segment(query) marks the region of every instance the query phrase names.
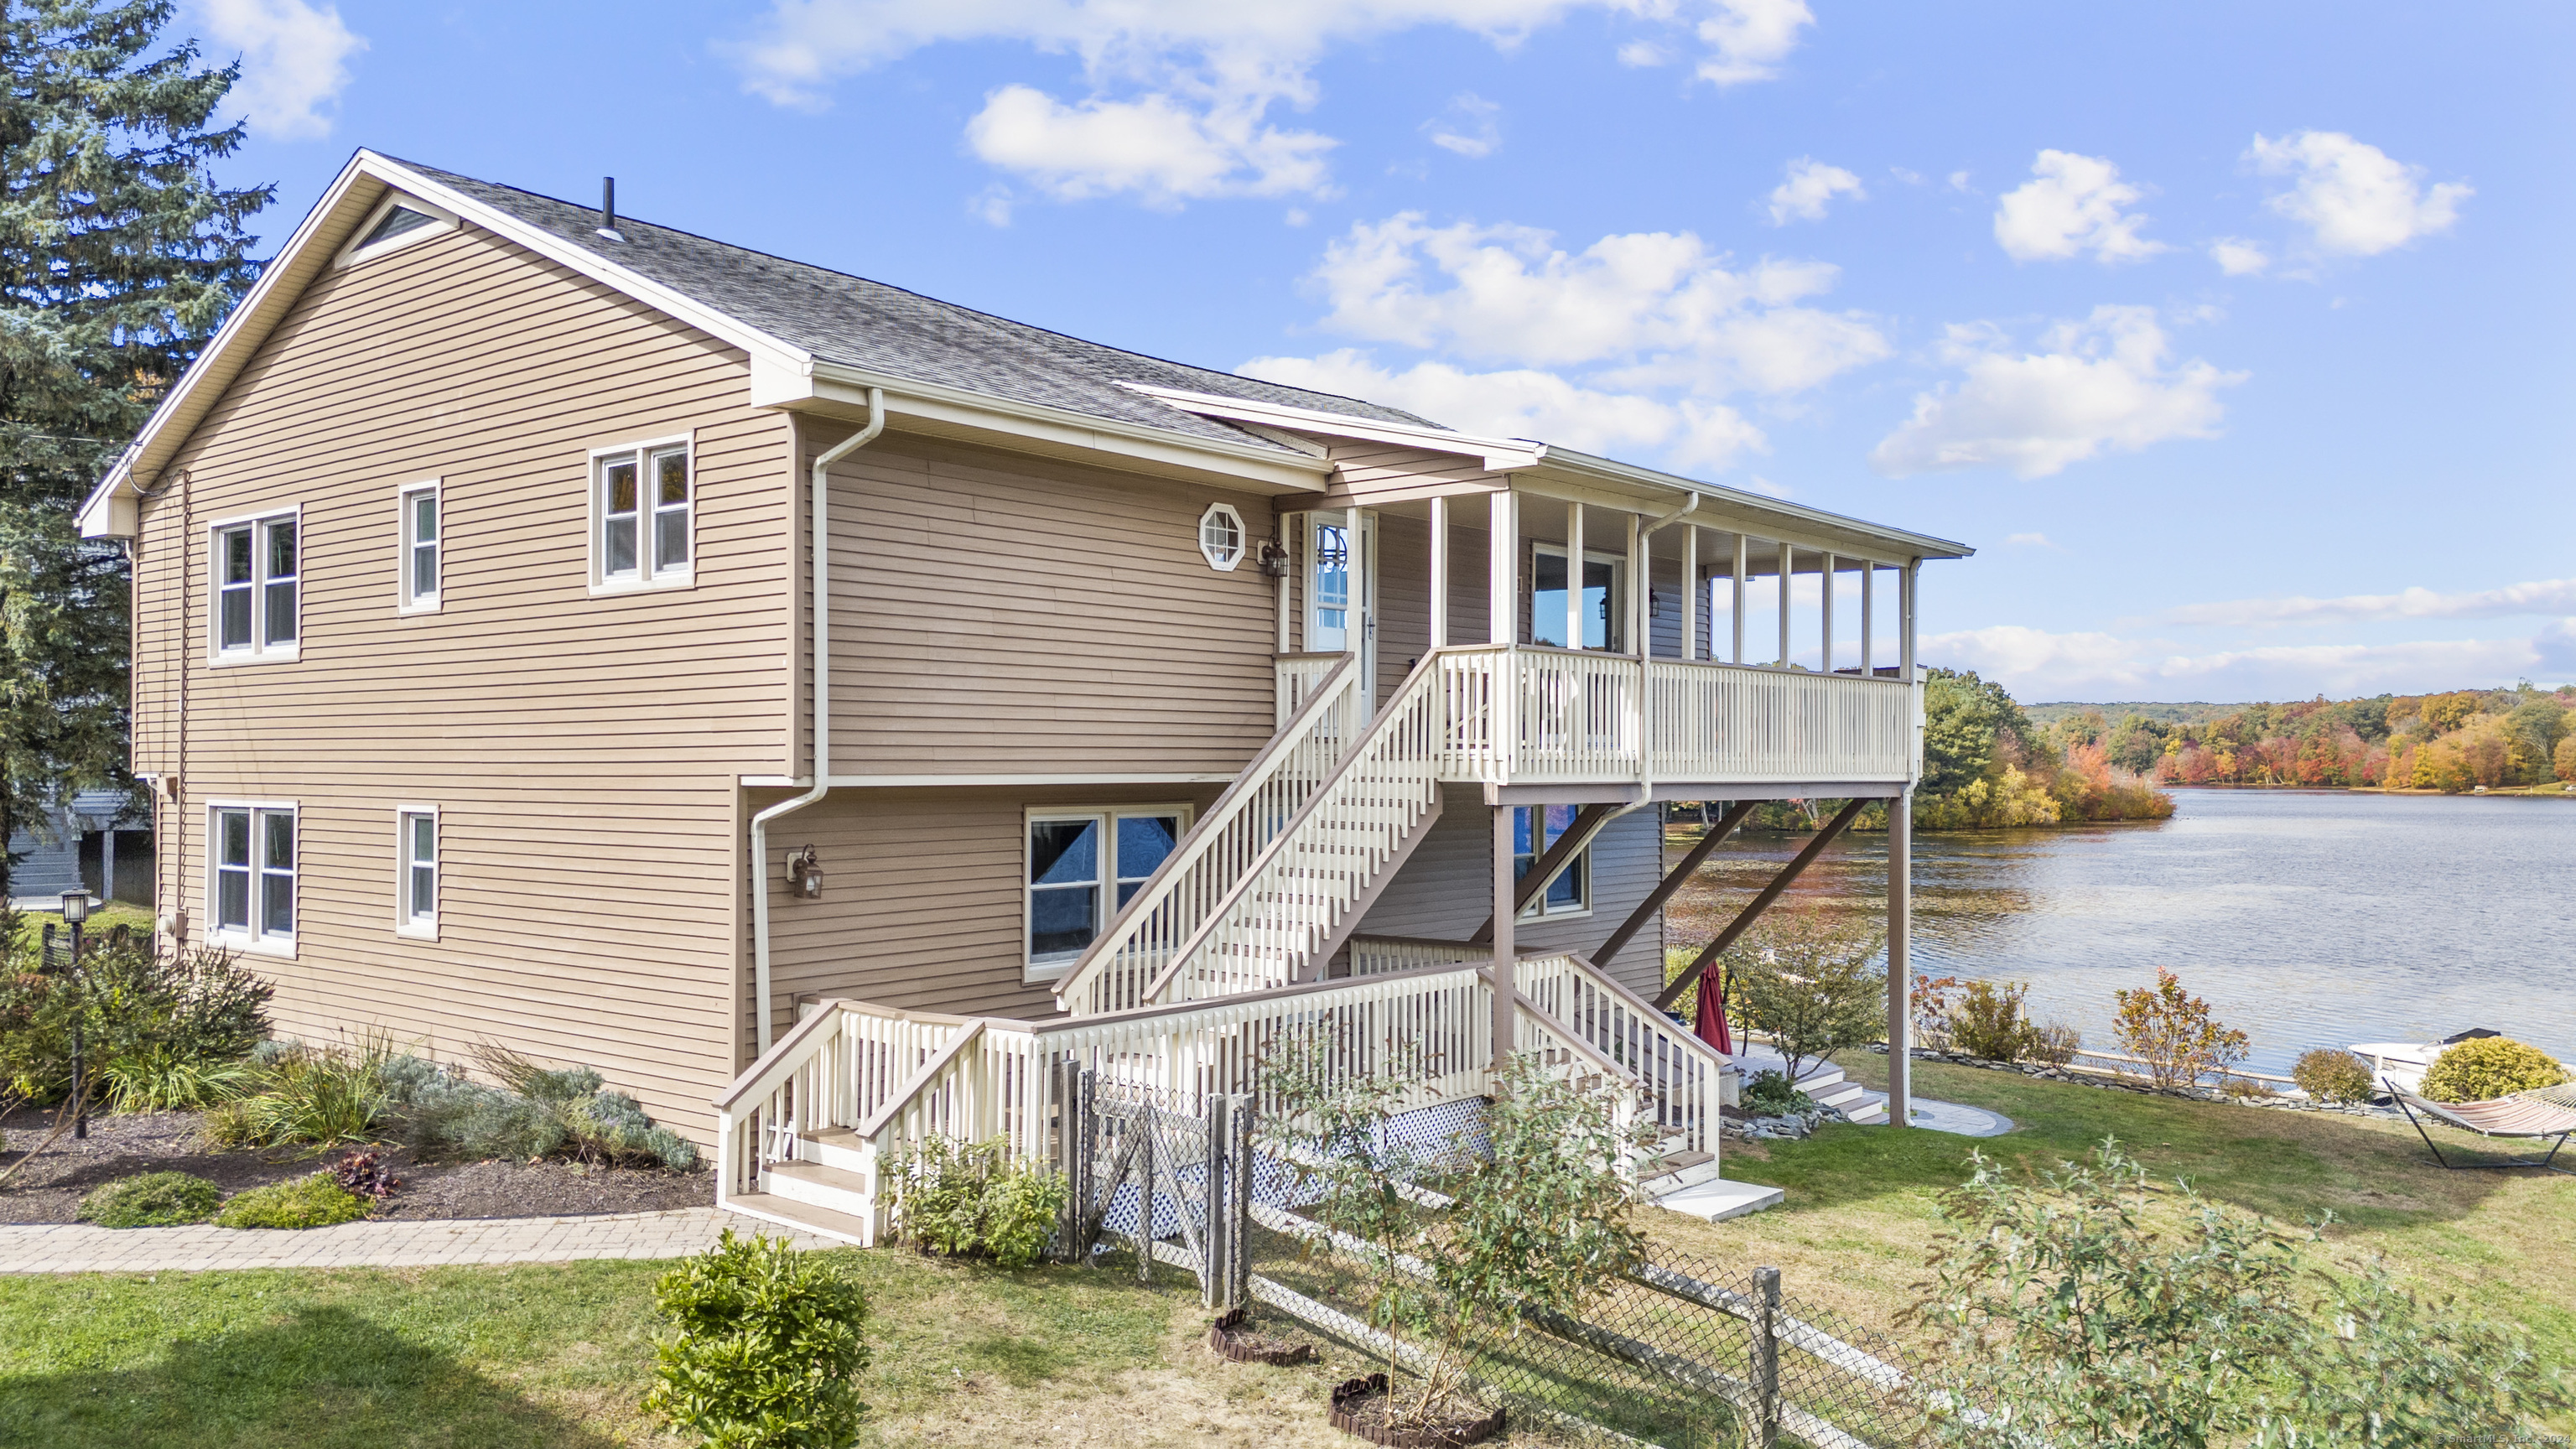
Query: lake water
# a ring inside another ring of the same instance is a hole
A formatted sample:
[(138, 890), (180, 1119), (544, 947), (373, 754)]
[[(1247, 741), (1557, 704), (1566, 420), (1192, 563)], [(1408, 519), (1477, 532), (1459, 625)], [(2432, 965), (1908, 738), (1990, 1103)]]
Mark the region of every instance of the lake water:
[[(2307, 1047), (2379, 1040), (2432, 1041), (2470, 1027), (2490, 1026), (2576, 1063), (2576, 799), (2412, 796), (2265, 790), (2178, 790), (2176, 817), (2159, 823), (1916, 836), (1916, 968), (1929, 974), (2028, 981), (2031, 1014), (2079, 1026), (2088, 1046), (2112, 1047), (2113, 991), (2151, 983), (2160, 964), (2254, 1041), (2249, 1067), (2281, 1072)], [(1749, 891), (1804, 841), (1792, 835), (1730, 844), (1676, 912), (1671, 944), (1705, 941)], [(1797, 896), (1883, 911), (1884, 837), (1863, 837), (1802, 878)]]

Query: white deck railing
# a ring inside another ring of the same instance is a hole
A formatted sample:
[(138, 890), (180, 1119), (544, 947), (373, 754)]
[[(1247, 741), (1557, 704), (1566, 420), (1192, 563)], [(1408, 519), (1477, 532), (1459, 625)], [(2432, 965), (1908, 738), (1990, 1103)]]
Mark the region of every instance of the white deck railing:
[(1193, 827), (1054, 989), (1060, 1003), (1083, 1015), (1131, 1009), (1149, 1002), (1149, 986), (1164, 975), (1175, 947), (1200, 938), (1211, 919), (1236, 898), (1237, 889), (1324, 782), (1335, 777), (1360, 720), (1361, 695), (1354, 657), (1343, 654), (1308, 688), (1298, 710)]
[(1562, 955), (1523, 961), (1515, 973), (1518, 989), (1542, 1012), (1637, 1078), (1665, 1139), (1673, 1151), (1716, 1153), (1727, 1060), (1646, 1000), (1578, 956)]
[[(1002, 1142), (1014, 1160), (1048, 1160), (1053, 1150), (1056, 1066), (1070, 1062), (1109, 1082), (1187, 1093), (1260, 1093), (1262, 1064), (1276, 1049), (1300, 1039), (1327, 1043), (1330, 1070), (1351, 1079), (1402, 1069), (1412, 1083), (1399, 1111), (1463, 1101), (1490, 1090), (1491, 966), (1481, 961), (1326, 981), (1107, 1015), (1040, 1022), (924, 1015), (842, 999), (827, 1000), (719, 1098), (719, 1204), (762, 1190), (768, 1167), (817, 1153), (816, 1138), (829, 1135), (843, 1153), (854, 1153), (875, 1214), (883, 1213), (879, 1173), (895, 1156), (931, 1136)], [(1532, 956), (1517, 963), (1516, 979), (1540, 989), (1523, 991), (1513, 1047), (1577, 1075), (1624, 1082), (1639, 1090), (1620, 1110), (1664, 1110), (1656, 1082), (1631, 1066), (1651, 1059), (1590, 1017), (1567, 1019), (1542, 1003), (1580, 1000), (1565, 983), (1595, 981), (1599, 973), (1567, 956)]]
[(1494, 773), (1470, 776), (1495, 783), (1586, 783), (1639, 779), (1703, 782), (1896, 782), (1910, 778), (1916, 690), (1902, 681), (1874, 676), (1827, 674), (1522, 646), (1512, 650), (1517, 681), (1515, 751)]

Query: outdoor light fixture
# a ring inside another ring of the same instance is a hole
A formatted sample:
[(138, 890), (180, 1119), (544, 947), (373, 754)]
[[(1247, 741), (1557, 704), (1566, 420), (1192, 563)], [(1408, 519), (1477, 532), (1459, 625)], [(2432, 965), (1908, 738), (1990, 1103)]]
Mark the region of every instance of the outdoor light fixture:
[(1291, 559), (1288, 550), (1275, 540), (1262, 540), (1258, 560), (1260, 574), (1269, 577), (1285, 577), (1289, 575)]
[(85, 889), (62, 892), (60, 899), (61, 915), (65, 925), (78, 926), (85, 922), (89, 911), (89, 900)]
[(817, 851), (809, 844), (791, 853), (787, 858), (786, 867), (791, 890), (798, 896), (808, 899), (819, 899), (822, 893), (823, 878)]

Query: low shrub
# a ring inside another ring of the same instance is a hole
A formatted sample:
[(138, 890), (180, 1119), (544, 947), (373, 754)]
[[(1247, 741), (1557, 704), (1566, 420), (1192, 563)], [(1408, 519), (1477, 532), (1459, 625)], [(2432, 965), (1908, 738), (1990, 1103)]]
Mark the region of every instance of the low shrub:
[(544, 1068), (521, 1055), (487, 1043), (476, 1051), (477, 1064), (502, 1084), (493, 1087), (418, 1057), (397, 1057), (388, 1063), (386, 1079), (405, 1136), (424, 1151), (462, 1158), (527, 1160), (569, 1158), (594, 1164), (692, 1169), (699, 1163), (696, 1146), (669, 1129), (654, 1125), (634, 1097), (603, 1090), (604, 1078), (586, 1067)]
[(862, 1329), (869, 1307), (864, 1293), (832, 1260), (798, 1251), (784, 1238), (739, 1239), (727, 1228), (716, 1245), (662, 1276), (655, 1288), (656, 1307), (673, 1330), (656, 1341), (656, 1383), (643, 1398), (644, 1409), (712, 1449), (837, 1449), (854, 1441), (865, 1406), (857, 1397), (853, 1378), (870, 1360)]
[(2082, 1045), (2082, 1036), (2079, 1029), (2061, 1022), (2052, 1021), (2034, 1028), (2030, 1054), (2033, 1059), (2061, 1069), (2070, 1064)]
[(158, 1043), (108, 1063), (101, 1072), (110, 1110), (121, 1113), (208, 1109), (255, 1089), (263, 1077), (259, 1069), (246, 1059), (210, 1060), (192, 1056), (170, 1043)]
[(1794, 1086), (1781, 1072), (1767, 1070), (1758, 1073), (1747, 1082), (1741, 1091), (1741, 1104), (1751, 1116), (1784, 1116), (1816, 1111), (1817, 1104), (1810, 1096)]
[(2523, 1091), (2551, 1087), (2570, 1080), (2565, 1067), (2539, 1049), (2507, 1037), (2490, 1037), (2461, 1041), (2445, 1050), (2423, 1077), (2422, 1096), (2436, 1102), (2467, 1102), (2491, 1100)]
[(217, 1226), (238, 1229), (306, 1229), (359, 1220), (369, 1215), (370, 1204), (339, 1186), (327, 1172), (243, 1191), (226, 1201), (214, 1219)]
[(2367, 1101), (2377, 1093), (2371, 1068), (2359, 1057), (2349, 1052), (2335, 1049), (2315, 1049), (2304, 1053), (2293, 1066), (2293, 1079), (2311, 1098), (2324, 1103), (2353, 1103)]
[(2028, 988), (2026, 983), (1999, 984), (1977, 979), (1964, 984), (1959, 1001), (1948, 1012), (1948, 1030), (1955, 1049), (1977, 1057), (2016, 1063), (2037, 1052), (2037, 1031), (2028, 1018), (2024, 1004)]
[(199, 1223), (214, 1214), (222, 1198), (221, 1189), (212, 1181), (181, 1172), (163, 1171), (115, 1180), (92, 1191), (83, 1198), (77, 1211), (78, 1220), (109, 1228), (131, 1228)]
[(998, 1139), (974, 1144), (933, 1136), (892, 1163), (896, 1230), (926, 1250), (950, 1256), (987, 1255), (1006, 1268), (1021, 1268), (1038, 1260), (1052, 1237), (1069, 1191), (1061, 1175), (1049, 1169), (1008, 1160), (1005, 1144)]
[(393, 1101), (383, 1071), (393, 1055), (388, 1038), (369, 1034), (353, 1046), (312, 1046), (291, 1042), (254, 1054), (252, 1060), (263, 1065), (257, 1090), (221, 1104), (207, 1114), (205, 1129), (212, 1142), (225, 1147), (307, 1145), (326, 1148), (344, 1143), (371, 1141), (386, 1120)]
[(42, 969), (30, 942), (0, 974), (0, 1098), (51, 1102), (69, 1094), (71, 1046), (77, 1024), (93, 1082), (119, 1111), (204, 1106), (244, 1083), (222, 1069), (241, 1060), (267, 1033), (265, 1009), (272, 989), (231, 955), (218, 949), (158, 950), (149, 938), (113, 930), (85, 942), (79, 972)]

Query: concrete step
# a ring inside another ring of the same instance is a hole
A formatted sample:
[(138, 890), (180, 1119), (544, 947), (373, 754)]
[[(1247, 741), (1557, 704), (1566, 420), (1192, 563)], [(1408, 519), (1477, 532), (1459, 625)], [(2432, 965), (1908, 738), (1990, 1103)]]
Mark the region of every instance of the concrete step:
[(1667, 1210), (1684, 1213), (1713, 1222), (1764, 1210), (1779, 1204), (1784, 1198), (1783, 1190), (1776, 1187), (1713, 1178), (1651, 1200), (1653, 1205)]
[(866, 1179), (857, 1173), (813, 1162), (772, 1163), (765, 1171), (766, 1189), (771, 1195), (865, 1221), (872, 1216), (873, 1200)]
[(730, 1196), (726, 1204), (728, 1209), (779, 1224), (846, 1241), (861, 1246), (871, 1246), (873, 1238), (867, 1219), (768, 1193), (755, 1192)]

